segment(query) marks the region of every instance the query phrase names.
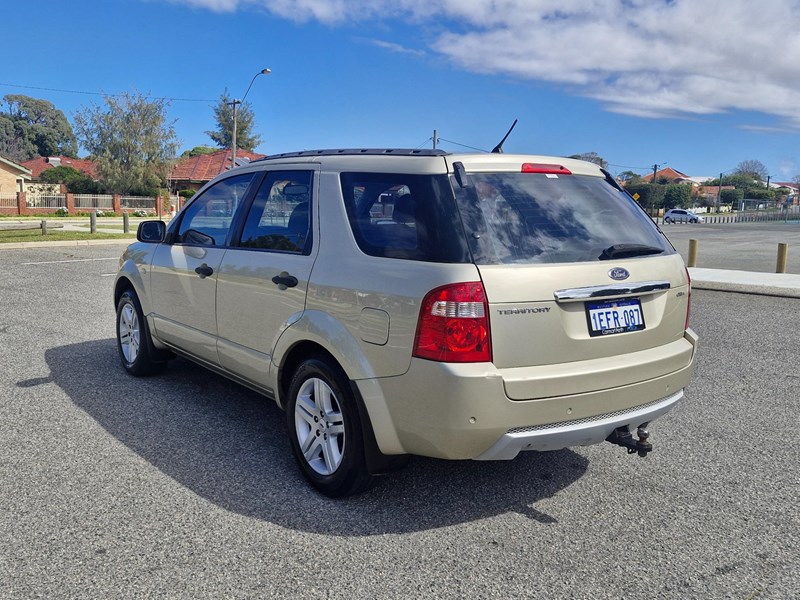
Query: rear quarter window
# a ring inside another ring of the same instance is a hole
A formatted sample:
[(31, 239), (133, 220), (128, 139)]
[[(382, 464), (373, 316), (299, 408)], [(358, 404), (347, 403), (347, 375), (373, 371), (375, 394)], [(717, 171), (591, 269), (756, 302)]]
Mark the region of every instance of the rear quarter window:
[(340, 175), (345, 206), (350, 226), (357, 245), (365, 254), (380, 257), (435, 262), (454, 263), (470, 262), (469, 251), (458, 215), (452, 190), (447, 176), (350, 172)]

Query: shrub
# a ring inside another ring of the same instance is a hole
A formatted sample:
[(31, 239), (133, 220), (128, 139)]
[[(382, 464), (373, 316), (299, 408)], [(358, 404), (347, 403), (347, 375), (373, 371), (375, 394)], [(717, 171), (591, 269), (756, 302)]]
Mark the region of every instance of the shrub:
[(56, 217), (57, 216), (68, 216), (69, 212), (67, 208), (65, 207), (59, 207), (55, 212)]

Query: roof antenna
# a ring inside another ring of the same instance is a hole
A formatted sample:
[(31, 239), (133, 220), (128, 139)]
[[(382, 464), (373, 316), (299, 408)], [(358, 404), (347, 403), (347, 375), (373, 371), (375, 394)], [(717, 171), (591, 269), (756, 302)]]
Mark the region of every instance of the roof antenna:
[(514, 122), (506, 134), (502, 139), (493, 149), (490, 153), (503, 153), (502, 147), (504, 143), (514, 128), (518, 121), (518, 119), (515, 119)]

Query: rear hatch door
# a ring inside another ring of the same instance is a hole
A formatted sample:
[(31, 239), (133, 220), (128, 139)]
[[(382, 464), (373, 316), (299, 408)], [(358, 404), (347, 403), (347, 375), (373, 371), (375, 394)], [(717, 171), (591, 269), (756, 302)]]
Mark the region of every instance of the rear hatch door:
[[(473, 257), (479, 270), (489, 305), (493, 362), (510, 379), (562, 380), (572, 374), (582, 383), (561, 393), (574, 393), (594, 387), (612, 387), (674, 371), (689, 360), (692, 348), (683, 340), (689, 297), (689, 280), (681, 258), (643, 210), (596, 166), (580, 161), (526, 156), (502, 155), (460, 160), (451, 156), (452, 183)], [(536, 392), (509, 389), (509, 396), (541, 396), (547, 385)]]

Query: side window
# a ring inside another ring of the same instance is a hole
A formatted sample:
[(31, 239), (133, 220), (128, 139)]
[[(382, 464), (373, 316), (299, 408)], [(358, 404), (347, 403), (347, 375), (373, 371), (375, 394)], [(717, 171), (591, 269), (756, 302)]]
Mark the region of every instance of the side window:
[(381, 257), (437, 262), (467, 262), (470, 258), (456, 209), (452, 190), (446, 176), (390, 173), (342, 173), (340, 177), (345, 206), (356, 243), (365, 254)]
[(213, 185), (192, 201), (183, 214), (177, 234), (177, 243), (200, 245), (211, 245), (224, 246), (236, 208), (243, 199), (254, 176), (253, 172), (226, 178)]
[(261, 185), (255, 197), (246, 219), (240, 242), (241, 247), (305, 254), (309, 254), (311, 247), (311, 194), (313, 178), (313, 171), (278, 171), (269, 173)]

